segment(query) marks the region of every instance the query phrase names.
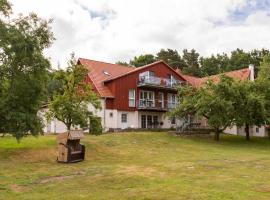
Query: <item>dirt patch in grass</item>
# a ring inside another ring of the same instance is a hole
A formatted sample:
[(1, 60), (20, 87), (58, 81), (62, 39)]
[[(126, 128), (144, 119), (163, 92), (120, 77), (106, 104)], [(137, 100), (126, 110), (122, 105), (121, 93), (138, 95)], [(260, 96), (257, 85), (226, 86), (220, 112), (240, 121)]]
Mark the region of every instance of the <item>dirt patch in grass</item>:
[(24, 192), (28, 190), (29, 189), (25, 186), (20, 186), (16, 184), (12, 184), (10, 187), (11, 190), (15, 192)]
[(70, 175), (60, 176), (56, 176), (46, 177), (42, 178), (35, 182), (37, 184), (44, 184), (56, 181), (60, 181), (73, 178), (78, 176), (82, 176), (86, 174), (85, 173), (84, 171), (79, 171), (75, 173)]
[(116, 172), (119, 174), (124, 174), (128, 176), (135, 176), (150, 177), (157, 173), (157, 170), (151, 167), (146, 167), (134, 165), (130, 165), (132, 166), (121, 166), (119, 170)]

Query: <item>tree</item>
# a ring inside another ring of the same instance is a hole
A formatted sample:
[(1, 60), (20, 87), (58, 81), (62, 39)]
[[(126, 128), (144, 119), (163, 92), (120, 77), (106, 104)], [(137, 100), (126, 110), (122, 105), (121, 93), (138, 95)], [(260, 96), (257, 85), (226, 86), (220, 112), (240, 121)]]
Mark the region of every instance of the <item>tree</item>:
[(91, 104), (96, 108), (100, 108), (100, 103), (94, 91), (91, 90), (89, 83), (85, 81), (85, 79), (88, 73), (87, 69), (81, 65), (76, 64), (73, 54), (68, 64), (68, 67), (63, 80), (63, 92), (56, 93), (53, 97), (49, 104), (49, 110), (47, 114), (48, 120), (55, 118), (62, 122), (66, 125), (67, 129), (70, 130), (72, 126), (77, 126), (79, 125), (82, 129), (88, 126), (89, 119), (92, 113), (88, 111), (88, 105)]
[(200, 59), (201, 71), (201, 75), (204, 76), (208, 76), (218, 74), (224, 72), (226, 67), (227, 66), (229, 62), (229, 59), (226, 53), (222, 54), (213, 55), (210, 57), (201, 57)]
[(43, 50), (49, 47), (54, 39), (50, 26), (51, 20), (43, 20), (33, 13), (28, 16), (24, 16), (20, 15), (17, 19), (11, 16), (11, 8), (9, 3), (5, 0), (0, 0), (0, 74), (0, 131), (3, 133), (9, 133), (16, 137), (17, 141), (28, 134), (37, 135), (42, 132), (42, 123), (40, 118), (38, 115), (38, 111), (42, 103), (46, 89), (46, 85), (48, 70), (50, 66), (49, 60), (44, 57)]
[(205, 117), (208, 121), (208, 125), (212, 127), (215, 131), (215, 140), (219, 140), (220, 133), (222, 133), (225, 129), (233, 124), (234, 120), (234, 109), (233, 102), (234, 92), (231, 88), (234, 83), (233, 79), (225, 76), (221, 76), (219, 83), (215, 84), (210, 80), (206, 82), (204, 86), (194, 90), (191, 86), (186, 86), (178, 88), (178, 105), (171, 113), (171, 115), (182, 118), (188, 115), (195, 115), (201, 117)]
[(167, 64), (175, 69), (180, 68), (178, 69), (182, 69), (184, 65), (184, 63), (179, 54), (177, 50), (167, 49), (168, 50), (162, 49), (157, 53), (156, 58), (158, 60), (162, 60), (167, 63)]
[(184, 63), (183, 72), (183, 73), (195, 76), (199, 76), (201, 75), (199, 63), (199, 53), (197, 53), (193, 48), (190, 52), (186, 49), (184, 49), (182, 58)]
[(237, 47), (237, 49), (231, 52), (231, 54), (230, 58), (229, 63), (225, 70), (228, 71), (236, 70), (241, 69), (249, 65), (250, 64), (252, 64), (252, 60), (250, 54), (246, 52), (243, 51), (245, 50), (239, 49)]
[(130, 66), (129, 63), (121, 61), (118, 61), (114, 64), (125, 66)]
[(250, 140), (250, 127), (256, 125), (256, 126), (260, 126), (264, 125), (267, 120), (267, 113), (265, 105), (266, 105), (264, 93), (261, 92), (258, 88), (255, 82), (246, 81), (242, 81), (237, 83), (235, 87), (233, 88), (236, 92), (234, 108), (235, 112), (236, 113), (234, 117), (235, 119), (235, 124), (238, 126), (245, 126), (246, 140)]
[(135, 56), (133, 60), (130, 60), (130, 65), (137, 67), (143, 66), (149, 64), (150, 64), (156, 61), (155, 56), (151, 54), (144, 54), (146, 55), (141, 55), (137, 57)]

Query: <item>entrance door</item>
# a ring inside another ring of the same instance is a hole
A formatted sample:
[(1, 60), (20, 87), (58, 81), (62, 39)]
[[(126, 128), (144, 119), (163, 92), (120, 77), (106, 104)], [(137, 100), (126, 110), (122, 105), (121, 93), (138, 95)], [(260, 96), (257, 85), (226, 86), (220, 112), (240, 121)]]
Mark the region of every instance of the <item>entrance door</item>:
[(159, 123), (158, 122), (158, 116), (153, 116), (153, 122), (154, 128), (158, 128)]
[(147, 115), (147, 128), (152, 128), (153, 123), (152, 122), (152, 116), (151, 115)]
[(146, 128), (146, 115), (142, 115), (141, 118), (141, 128)]
[(122, 113), (121, 116), (121, 128), (124, 129), (128, 128), (128, 126), (127, 119), (128, 121), (127, 117), (127, 113)]

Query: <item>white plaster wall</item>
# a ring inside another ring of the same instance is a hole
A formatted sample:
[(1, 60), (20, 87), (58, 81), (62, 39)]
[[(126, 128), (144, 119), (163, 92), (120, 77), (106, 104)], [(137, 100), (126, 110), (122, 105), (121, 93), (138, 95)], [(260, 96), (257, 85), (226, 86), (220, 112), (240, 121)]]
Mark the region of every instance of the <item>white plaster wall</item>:
[[(117, 125), (117, 115), (118, 111), (117, 110), (107, 109), (105, 111), (105, 119), (106, 117), (105, 121), (106, 125), (105, 123), (104, 130), (106, 131), (110, 129), (111, 128), (116, 129), (114, 128), (118, 128)], [(111, 115), (112, 112), (112, 117)]]
[(265, 126), (258, 127), (259, 131), (258, 129), (258, 132), (256, 132), (256, 126), (252, 127), (253, 131), (252, 129), (252, 135), (251, 133), (252, 136), (263, 137), (267, 137), (268, 136), (267, 131), (265, 127)]
[[(138, 121), (139, 119), (138, 115), (138, 111), (128, 112), (130, 111), (118, 111), (117, 116), (117, 128), (122, 128), (120, 129), (127, 128), (136, 128), (140, 127), (137, 125), (139, 125)], [(122, 114), (127, 114), (127, 123), (122, 123), (121, 118)]]
[[(265, 127), (265, 126), (258, 127), (259, 129), (258, 133), (256, 130), (256, 127), (258, 126), (254, 126), (250, 127), (250, 136), (265, 137), (267, 137), (267, 131)], [(246, 135), (245, 131), (245, 127), (241, 127), (233, 126), (230, 128), (225, 129), (224, 133), (236, 135), (240, 135), (244, 136)]]
[(238, 130), (237, 126), (231, 126), (233, 127), (229, 127), (224, 130), (224, 133), (236, 135), (238, 134)]

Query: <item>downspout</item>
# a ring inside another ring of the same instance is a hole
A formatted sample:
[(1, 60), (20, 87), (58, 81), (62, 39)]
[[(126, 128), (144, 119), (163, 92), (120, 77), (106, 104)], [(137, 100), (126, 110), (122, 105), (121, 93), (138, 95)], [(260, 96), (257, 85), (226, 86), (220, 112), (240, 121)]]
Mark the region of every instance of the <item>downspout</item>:
[(103, 115), (104, 119), (103, 122), (104, 130), (106, 130), (106, 99), (107, 99), (105, 96), (104, 101), (104, 109), (103, 113), (104, 117)]

